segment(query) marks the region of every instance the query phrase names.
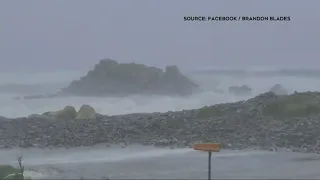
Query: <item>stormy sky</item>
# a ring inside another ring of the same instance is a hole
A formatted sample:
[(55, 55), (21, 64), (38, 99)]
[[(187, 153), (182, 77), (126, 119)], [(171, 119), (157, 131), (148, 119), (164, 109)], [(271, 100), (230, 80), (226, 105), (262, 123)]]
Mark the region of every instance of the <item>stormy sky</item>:
[[(315, 67), (319, 66), (320, 24), (320, 1), (314, 0), (305, 1), (291, 0), (247, 1), (223, 0), (219, 1), (211, 0), (131, 0), (6, 0), (0, 0), (0, 71), (52, 71), (62, 69), (73, 70), (90, 68), (102, 58), (111, 58), (123, 62), (135, 62), (162, 67), (168, 64), (175, 64), (185, 68), (217, 67), (222, 66), (242, 67), (251, 66), (278, 66)], [(183, 22), (183, 16), (290, 16), (292, 21), (286, 22)]]

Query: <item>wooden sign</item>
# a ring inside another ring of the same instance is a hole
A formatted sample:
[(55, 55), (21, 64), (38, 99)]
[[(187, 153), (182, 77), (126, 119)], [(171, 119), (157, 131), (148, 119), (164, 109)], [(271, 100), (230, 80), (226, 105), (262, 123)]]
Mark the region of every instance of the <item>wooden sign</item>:
[(208, 180), (211, 180), (211, 160), (212, 152), (220, 152), (220, 144), (218, 143), (205, 143), (203, 144), (195, 144), (193, 149), (196, 150), (204, 151), (208, 152)]
[(195, 150), (205, 151), (214, 152), (220, 152), (220, 144), (216, 143), (208, 144), (210, 143), (205, 143), (203, 144), (195, 144), (193, 148)]

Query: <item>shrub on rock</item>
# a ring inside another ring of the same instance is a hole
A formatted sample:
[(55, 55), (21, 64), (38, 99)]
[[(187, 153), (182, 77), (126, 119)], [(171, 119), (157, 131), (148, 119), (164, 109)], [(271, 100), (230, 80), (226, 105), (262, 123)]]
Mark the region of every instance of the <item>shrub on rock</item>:
[(96, 117), (96, 113), (94, 109), (94, 108), (89, 105), (82, 105), (77, 113), (76, 117), (74, 118), (78, 120), (87, 119), (95, 119)]
[(20, 170), (9, 165), (0, 165), (0, 179), (3, 179), (10, 174), (12, 174), (19, 173), (20, 171)]
[(284, 95), (280, 96), (275, 94), (272, 92), (267, 92), (259, 95), (246, 101), (235, 103), (229, 103), (219, 104), (211, 106), (206, 106), (197, 110), (197, 118), (220, 117), (231, 114), (236, 113), (250, 113), (250, 111), (258, 113), (264, 116), (270, 116), (276, 118), (306, 117), (312, 115), (320, 115), (320, 92), (310, 92), (296, 93), (289, 95)]
[(275, 100), (266, 104), (263, 109), (263, 114), (268, 116), (281, 117), (302, 117), (316, 114), (320, 114), (320, 93), (318, 92), (306, 92), (302, 93), (296, 93), (289, 95), (281, 96), (279, 97)]
[(199, 118), (203, 118), (212, 117), (222, 116), (224, 113), (221, 107), (221, 105), (216, 105), (212, 106), (207, 106), (200, 108), (197, 114), (198, 119)]
[(12, 180), (10, 179), (15, 180), (23, 180), (23, 176), (20, 173), (20, 169), (18, 168), (14, 168), (13, 166), (7, 165), (0, 165), (0, 179), (3, 180), (1, 179), (6, 180), (4, 179)]

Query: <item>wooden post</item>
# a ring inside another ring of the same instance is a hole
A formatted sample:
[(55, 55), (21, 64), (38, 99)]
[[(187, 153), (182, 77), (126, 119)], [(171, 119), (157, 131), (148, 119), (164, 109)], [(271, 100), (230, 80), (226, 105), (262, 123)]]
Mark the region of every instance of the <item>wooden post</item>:
[(212, 152), (210, 151), (207, 153), (209, 154), (208, 159), (208, 180), (211, 180), (211, 158)]
[(212, 152), (220, 152), (220, 144), (195, 144), (194, 147), (195, 150), (205, 151), (208, 152), (208, 180), (211, 180), (211, 160)]

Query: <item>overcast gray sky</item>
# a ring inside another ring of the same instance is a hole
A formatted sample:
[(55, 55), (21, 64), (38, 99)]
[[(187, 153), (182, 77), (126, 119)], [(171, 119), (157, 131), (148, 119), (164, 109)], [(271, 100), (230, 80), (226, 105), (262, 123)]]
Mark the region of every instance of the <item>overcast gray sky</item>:
[[(285, 0), (279, 1), (273, 0), (257, 1), (240, 0), (223, 0), (219, 1), (209, 0), (119, 0), (0, 0), (0, 71), (19, 71), (23, 69), (32, 70), (85, 69), (90, 68), (102, 58), (111, 58), (123, 62), (135, 62), (162, 67), (167, 64), (176, 64), (182, 67), (222, 66), (271, 66), (291, 64), (290, 65), (315, 67), (315, 64), (320, 65), (319, 58), (320, 48), (320, 21), (319, 0), (309, 1)], [(183, 16), (291, 16), (291, 22), (233, 22), (229, 23), (215, 22), (183, 22)]]

